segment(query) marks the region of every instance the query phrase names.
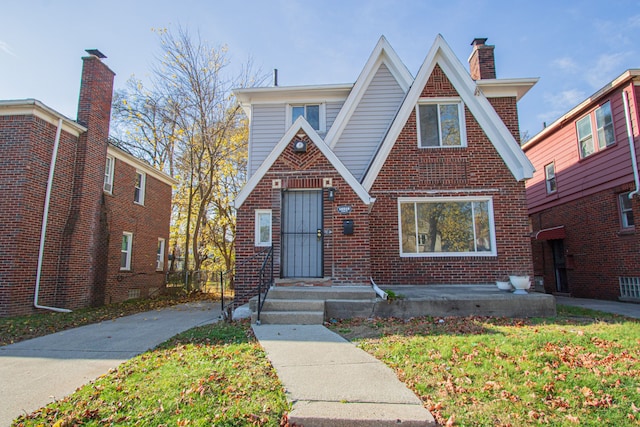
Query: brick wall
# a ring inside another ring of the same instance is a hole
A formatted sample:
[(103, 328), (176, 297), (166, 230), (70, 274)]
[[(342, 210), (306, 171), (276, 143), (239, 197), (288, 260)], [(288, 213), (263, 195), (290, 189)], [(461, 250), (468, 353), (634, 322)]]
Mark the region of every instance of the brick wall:
[[(332, 186), (336, 189), (334, 201), (329, 201), (327, 191), (323, 192), (324, 237), (323, 258), (324, 277), (332, 279), (329, 283), (338, 285), (351, 284), (359, 285), (368, 283), (370, 272), (369, 237), (368, 233), (369, 225), (368, 208), (308, 137), (306, 138), (308, 145), (307, 153), (294, 153), (290, 143), (285, 149), (237, 212), (236, 247), (237, 260), (235, 285), (237, 301), (244, 303), (257, 283), (257, 273), (262, 261), (261, 257), (246, 261), (264, 248), (255, 246), (254, 228), (255, 222), (255, 210), (260, 209), (272, 209), (272, 235), (274, 254), (274, 268), (276, 277), (280, 277), (281, 244), (280, 240), (281, 225), (282, 193), (283, 189), (321, 189), (325, 178), (331, 178)], [(354, 234), (345, 236), (342, 232), (342, 220), (350, 219), (354, 221)], [(338, 214), (337, 207), (343, 205), (352, 206), (352, 211), (348, 214)], [(271, 187), (274, 179), (281, 179), (282, 189)]]
[[(3, 195), (0, 199), (0, 244), (3, 249), (3, 256), (0, 262), (0, 316), (26, 314), (32, 311), (34, 296), (40, 236), (46, 189), (57, 126), (31, 115), (0, 116), (0, 189)], [(61, 304), (62, 289), (56, 278), (61, 268), (60, 259), (60, 250), (63, 237), (61, 224), (65, 222), (71, 201), (68, 195), (71, 189), (76, 149), (78, 138), (62, 130), (59, 146), (51, 198), (38, 304), (52, 306)]]
[[(146, 179), (144, 205), (134, 203), (134, 189), (136, 174), (136, 167), (116, 157), (114, 168), (113, 190), (111, 194), (104, 193), (108, 231), (108, 250), (105, 295), (105, 303), (122, 301), (128, 298), (130, 290), (139, 290), (141, 297), (154, 296), (163, 288), (167, 263), (167, 254), (171, 208), (171, 186), (146, 173)], [(131, 270), (120, 270), (122, 236), (123, 232), (133, 232)], [(165, 250), (164, 269), (156, 272), (156, 262), (158, 238), (165, 238)]]
[[(524, 182), (517, 182), (469, 110), (465, 109), (466, 132), (468, 145), (462, 148), (419, 149), (417, 145), (417, 133), (415, 110), (410, 116), (371, 189), (371, 195), (376, 198), (371, 214), (371, 261), (373, 278), (380, 284), (450, 284), (491, 283), (503, 275), (520, 272), (531, 275), (533, 270), (532, 266)], [(398, 233), (398, 197), (423, 197), (428, 196), (490, 196), (493, 202), (497, 248), (497, 257), (401, 257)], [(459, 96), (440, 68), (436, 66), (420, 96), (427, 97), (440, 97)], [(515, 101), (500, 100), (493, 104), (499, 115), (504, 118), (508, 128), (517, 134), (517, 112), (511, 109)]]
[[(533, 214), (531, 220), (534, 232), (542, 229), (564, 225), (566, 235), (564, 242), (568, 287), (572, 296), (576, 297), (615, 300), (620, 296), (618, 277), (640, 277), (640, 265), (637, 261), (637, 255), (640, 251), (640, 238), (635, 230), (625, 231), (621, 229), (620, 215), (618, 205), (618, 194), (633, 190), (633, 183), (610, 189)], [(556, 292), (556, 280), (551, 243), (547, 241), (533, 241), (534, 265), (535, 275), (544, 277), (545, 292)], [(640, 217), (640, 204), (635, 196), (632, 203), (634, 216), (637, 222)]]

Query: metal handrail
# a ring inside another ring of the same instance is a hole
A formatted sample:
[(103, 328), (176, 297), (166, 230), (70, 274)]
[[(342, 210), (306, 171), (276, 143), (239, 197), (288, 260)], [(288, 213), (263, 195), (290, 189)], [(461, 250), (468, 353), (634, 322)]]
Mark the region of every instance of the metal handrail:
[[(258, 303), (256, 323), (258, 325), (260, 325), (260, 318), (261, 312), (269, 290), (273, 284), (273, 247), (270, 247), (260, 270), (260, 278), (258, 286)], [(262, 289), (265, 284), (266, 291), (265, 289), (264, 297), (262, 297)], [(265, 275), (268, 264), (270, 266), (268, 275)]]
[[(252, 297), (258, 295), (258, 307), (257, 322), (259, 325), (260, 313), (264, 304), (264, 299), (269, 288), (273, 285), (273, 270), (274, 266), (273, 257), (273, 247), (268, 247), (245, 259), (236, 265), (236, 267), (256, 260), (257, 258), (265, 256), (258, 274), (258, 282), (257, 286), (245, 292), (241, 295), (236, 294), (233, 302), (225, 306), (224, 286), (225, 282), (225, 276), (234, 274), (235, 269), (225, 271), (220, 273), (221, 307), (222, 313), (226, 318), (230, 319), (233, 311), (236, 307), (236, 301)], [(262, 294), (262, 290), (264, 286), (267, 289), (263, 298)]]

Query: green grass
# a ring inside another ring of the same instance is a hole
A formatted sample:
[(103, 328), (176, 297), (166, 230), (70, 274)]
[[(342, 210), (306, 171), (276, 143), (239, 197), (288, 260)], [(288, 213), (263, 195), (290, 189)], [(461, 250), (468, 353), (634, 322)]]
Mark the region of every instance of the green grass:
[(521, 426), (540, 425), (569, 426), (640, 426), (640, 322), (588, 310), (560, 307), (557, 319), (509, 319), (476, 317), (436, 319), (428, 317), (408, 320), (355, 320), (339, 322), (334, 328), (395, 370), (399, 378), (415, 391), (440, 424), (462, 426)]
[(248, 425), (279, 426), (288, 409), (288, 404), (276, 374), (251, 332), (247, 321), (231, 324), (219, 323), (192, 329), (121, 365), (117, 369), (78, 390), (71, 396), (15, 421), (14, 426), (103, 426), (107, 425), (148, 426), (241, 426)]
[(49, 311), (25, 316), (19, 316), (4, 318), (0, 318), (0, 346), (6, 345), (56, 332), (63, 330), (146, 311), (154, 310), (190, 301), (209, 299), (209, 294), (194, 293), (189, 295), (171, 296), (164, 296), (151, 299), (138, 299), (96, 307), (80, 309), (69, 313), (62, 313)]

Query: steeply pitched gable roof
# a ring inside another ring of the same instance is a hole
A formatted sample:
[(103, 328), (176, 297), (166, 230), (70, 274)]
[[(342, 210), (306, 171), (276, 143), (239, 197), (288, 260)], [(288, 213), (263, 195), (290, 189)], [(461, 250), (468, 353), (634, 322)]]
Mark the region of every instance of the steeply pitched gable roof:
[(300, 116), (287, 131), (258, 169), (251, 177), (237, 196), (234, 203), (237, 209), (241, 206), (282, 153), (289, 145), (290, 142), (300, 130), (304, 131), (314, 144), (322, 153), (354, 191), (363, 202), (364, 204), (369, 205), (375, 201), (349, 171), (317, 133), (304, 117)]
[(328, 132), (325, 139), (326, 143), (333, 149), (339, 140), (341, 135), (366, 92), (377, 71), (382, 64), (385, 64), (400, 86), (406, 92), (410, 88), (413, 78), (411, 74), (384, 36), (381, 36), (354, 85), (348, 97), (336, 118), (334, 124)]
[(532, 177), (534, 170), (533, 166), (492, 106), (448, 45), (442, 36), (438, 35), (435, 40), (381, 146), (363, 179), (363, 186), (367, 191), (371, 189), (390, 152), (420, 97), (422, 91), (434, 69), (437, 63), (452, 84), (469, 110), (503, 159), (513, 175), (518, 181)]

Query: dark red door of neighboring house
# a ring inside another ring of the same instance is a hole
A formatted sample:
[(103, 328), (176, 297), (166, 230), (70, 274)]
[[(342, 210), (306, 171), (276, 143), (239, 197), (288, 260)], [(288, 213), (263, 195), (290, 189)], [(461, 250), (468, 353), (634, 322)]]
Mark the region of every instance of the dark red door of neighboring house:
[(564, 241), (562, 240), (549, 240), (552, 247), (556, 285), (556, 291), (560, 293), (569, 293), (569, 286), (567, 278), (566, 259), (565, 260)]

